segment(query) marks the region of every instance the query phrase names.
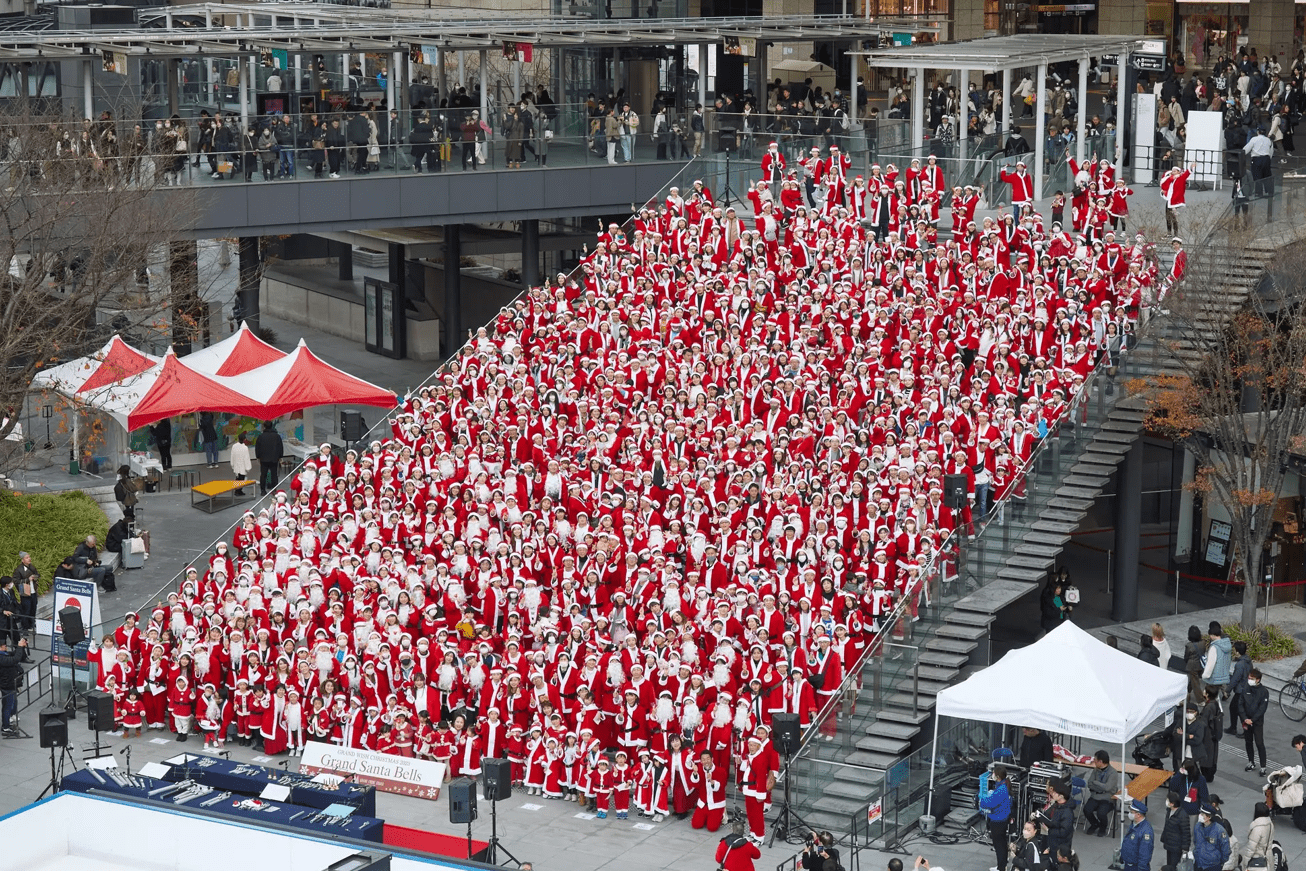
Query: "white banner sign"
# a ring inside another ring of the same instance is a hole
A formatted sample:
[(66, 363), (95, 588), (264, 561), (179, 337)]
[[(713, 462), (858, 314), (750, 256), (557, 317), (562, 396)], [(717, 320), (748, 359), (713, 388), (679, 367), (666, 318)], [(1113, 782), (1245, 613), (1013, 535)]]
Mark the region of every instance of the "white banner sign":
[(352, 775), (355, 782), (373, 786), (383, 791), (430, 799), (438, 799), (445, 776), (446, 767), (445, 763), (380, 753), (370, 750), (349, 748), (321, 742), (309, 742), (305, 745), (300, 762), (300, 773), (322, 773), (344, 777)]

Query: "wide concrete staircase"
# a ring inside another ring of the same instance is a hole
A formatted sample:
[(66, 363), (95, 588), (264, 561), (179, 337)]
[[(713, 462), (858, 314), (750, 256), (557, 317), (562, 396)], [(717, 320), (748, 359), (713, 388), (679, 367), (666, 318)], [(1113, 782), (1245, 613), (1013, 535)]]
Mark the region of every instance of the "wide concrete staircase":
[[(864, 825), (868, 803), (880, 797), (904, 828), (923, 812), (935, 694), (990, 662), (989, 628), (1001, 609), (1040, 588), (1073, 533), (1112, 478), (1112, 474), (1141, 433), (1145, 415), (1143, 397), (1131, 393), (1159, 375), (1182, 374), (1183, 356), (1197, 354), (1199, 345), (1163, 317), (1148, 327), (1114, 372), (1096, 371), (1065, 424), (1042, 443), (1028, 470), (1024, 499), (1007, 502), (973, 540), (963, 542), (956, 578), (946, 568), (935, 573), (931, 605), (921, 608), (916, 622), (902, 621), (901, 638), (890, 637), (879, 655), (870, 656), (844, 683), (846, 697), (857, 701), (851, 715), (846, 704), (833, 741), (810, 731), (789, 770), (795, 809), (808, 825), (846, 834), (857, 829), (871, 841), (879, 830)], [(1284, 241), (1281, 233), (1264, 235), (1248, 247), (1208, 246), (1189, 262), (1215, 279), (1208, 297), (1200, 301), (1199, 329), (1220, 330), (1253, 292), (1263, 270)]]

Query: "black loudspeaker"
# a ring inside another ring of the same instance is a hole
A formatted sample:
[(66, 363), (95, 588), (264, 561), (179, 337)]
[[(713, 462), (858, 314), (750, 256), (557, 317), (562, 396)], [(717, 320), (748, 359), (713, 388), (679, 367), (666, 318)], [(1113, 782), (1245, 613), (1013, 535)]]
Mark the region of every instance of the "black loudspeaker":
[(347, 442), (354, 442), (362, 440), (365, 435), (365, 425), (360, 412), (344, 411), (341, 414), (341, 438)]
[(968, 498), (967, 479), (966, 475), (944, 475), (943, 500), (945, 506), (951, 509), (957, 510), (965, 508)]
[(67, 745), (68, 732), (67, 721), (67, 713), (63, 707), (51, 706), (41, 710), (39, 714), (39, 743), (42, 748), (62, 747)]
[(508, 759), (492, 758), (483, 758), (482, 763), (482, 780), (484, 797), (489, 801), (501, 801), (511, 798), (512, 790), (511, 764)]
[(718, 136), (718, 142), (720, 150), (731, 153), (736, 152), (738, 141), (736, 128), (730, 128), (724, 127), (719, 129)]
[(930, 805), (929, 813), (937, 820), (942, 820), (951, 810), (952, 787), (937, 786), (933, 793), (933, 799)]
[(791, 713), (777, 713), (772, 715), (772, 740), (774, 748), (783, 757), (792, 756), (798, 752), (801, 738), (799, 715)]
[(451, 781), (448, 786), (450, 823), (470, 823), (477, 819), (477, 803), (476, 780), (470, 777), (463, 777)]
[(87, 725), (89, 730), (96, 731), (113, 731), (114, 725), (114, 699), (111, 694), (97, 690), (86, 694), (87, 704)]
[(86, 634), (82, 620), (81, 609), (75, 606), (64, 607), (59, 612), (59, 618), (64, 642), (70, 647), (77, 645), (86, 639)]

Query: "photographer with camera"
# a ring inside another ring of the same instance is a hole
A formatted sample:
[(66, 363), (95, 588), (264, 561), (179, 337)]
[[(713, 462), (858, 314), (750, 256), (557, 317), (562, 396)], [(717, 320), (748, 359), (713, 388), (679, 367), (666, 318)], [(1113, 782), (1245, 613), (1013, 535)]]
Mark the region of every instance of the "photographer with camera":
[(833, 835), (828, 831), (812, 832), (802, 855), (802, 867), (807, 871), (825, 871), (826, 868), (839, 865), (839, 851), (833, 846), (834, 840)]
[(102, 591), (108, 593), (116, 591), (116, 585), (113, 574), (109, 569), (101, 564), (100, 553), (95, 535), (90, 533), (74, 552), (72, 559), (77, 579), (93, 578)]
[[(6, 737), (16, 737), (18, 733), (16, 728), (17, 692), (22, 686), (24, 679), (22, 663), (29, 660), (27, 652), (27, 642), (25, 638), (19, 638), (16, 645), (11, 644), (7, 635), (0, 635), (0, 732)], [(13, 581), (7, 577), (3, 580)]]
[(761, 855), (759, 847), (745, 835), (745, 824), (741, 821), (732, 824), (730, 834), (722, 838), (716, 851), (715, 858), (718, 863), (718, 871), (754, 871), (754, 860), (759, 859)]

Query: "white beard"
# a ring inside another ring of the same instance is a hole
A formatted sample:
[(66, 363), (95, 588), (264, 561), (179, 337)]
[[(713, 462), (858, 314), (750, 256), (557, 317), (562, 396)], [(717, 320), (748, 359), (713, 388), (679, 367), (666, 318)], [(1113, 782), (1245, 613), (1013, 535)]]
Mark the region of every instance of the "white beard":
[(400, 638), (403, 637), (403, 632), (402, 627), (396, 624), (393, 624), (387, 627), (387, 637), (391, 644), (400, 644)]
[(661, 549), (665, 544), (665, 538), (660, 528), (652, 528), (649, 534), (649, 547), (655, 549)]
[(183, 614), (174, 613), (171, 618), (170, 626), (175, 637), (181, 637), (187, 625)]
[(311, 558), (315, 552), (317, 547), (317, 539), (315, 535), (309, 532), (305, 532), (301, 537), (300, 542), (301, 551), (305, 558)]
[(251, 588), (247, 582), (243, 582), (234, 589), (236, 597), (237, 604), (245, 604), (249, 599)]
[(454, 555), (453, 564), (451, 568), (451, 573), (457, 575), (466, 575), (470, 570), (470, 564), (468, 556), (465, 554)]
[(381, 559), (381, 553), (369, 551), (366, 557), (366, 564), (369, 574), (375, 574), (380, 565)]
[(225, 602), (222, 606), (222, 612), (224, 620), (230, 620), (235, 610), (238, 606), (238, 602)]
[(265, 591), (269, 592), (280, 587), (280, 582), (276, 572), (273, 570), (267, 570), (262, 573), (260, 580), (260, 584)]
[(319, 651), (315, 656), (315, 665), (321, 678), (326, 679), (331, 675), (334, 663), (334, 658), (329, 650), (327, 651)]
[(440, 666), (438, 674), (438, 689), (443, 692), (450, 692), (453, 688), (457, 672), (452, 665), (445, 663)]
[(658, 700), (655, 710), (654, 718), (660, 723), (664, 725), (674, 716), (674, 705), (672, 700), (668, 698), (663, 697)]
[(673, 612), (680, 611), (682, 607), (682, 601), (678, 590), (674, 589), (669, 589), (664, 593), (662, 602), (664, 610), (669, 613)]
[(412, 606), (407, 604), (401, 604), (398, 609), (398, 614), (401, 624), (406, 623), (412, 612)]
[(303, 592), (302, 584), (296, 575), (291, 575), (287, 582), (286, 591), (286, 597), (288, 601), (298, 602)]
[(356, 521), (348, 520), (342, 524), (341, 535), (348, 541), (351, 543), (358, 530), (358, 526)]
[(275, 556), (274, 570), (279, 575), (283, 574), (289, 569), (290, 561), (289, 553), (279, 553)]
[(560, 539), (562, 539), (570, 537), (572, 529), (571, 523), (564, 519), (556, 522), (554, 531)]
[(442, 457), (437, 464), (438, 469), (442, 478), (446, 480), (453, 477), (455, 472), (455, 467), (452, 461), (447, 457)]
[(713, 707), (713, 726), (720, 727), (730, 724), (732, 715), (729, 706), (719, 702)]
[(492, 500), (492, 495), (488, 484), (482, 483), (476, 487), (476, 495), (482, 504), (489, 504)]
[(381, 642), (379, 638), (369, 638), (366, 644), (366, 650), (368, 654), (375, 655), (379, 653), (381, 646)]
[(310, 603), (315, 610), (324, 604), (325, 600), (325, 595), (321, 586), (314, 585), (310, 587), (308, 599)]
[(625, 675), (621, 660), (615, 656), (610, 659), (607, 671), (608, 680), (610, 685), (616, 687), (620, 687), (625, 681)]
[(520, 508), (512, 507), (505, 512), (505, 516), (509, 524), (521, 522), (522, 518), (522, 513)]
[(194, 669), (197, 680), (206, 676), (210, 669), (210, 659), (208, 655), (201, 655), (195, 658), (194, 665)]
[(696, 703), (692, 700), (688, 700), (682, 705), (681, 716), (681, 723), (684, 729), (691, 732), (699, 726), (702, 721), (702, 714)]
[(750, 726), (750, 713), (746, 707), (737, 707), (735, 713), (733, 726), (740, 731), (747, 731)]
[(713, 669), (713, 681), (717, 687), (723, 687), (729, 684), (730, 679), (729, 666), (723, 663), (716, 663)]
[(701, 561), (707, 545), (706, 537), (697, 534), (691, 539), (690, 546), (690, 552), (692, 557), (695, 562)]
[(533, 614), (537, 612), (541, 603), (542, 593), (538, 586), (532, 585), (528, 585), (523, 589), (521, 600), (523, 605), (529, 612)]
[(682, 643), (681, 650), (681, 654), (682, 662), (692, 665), (698, 661), (698, 648), (693, 640), (687, 639)]
[(468, 671), (467, 678), (468, 685), (474, 690), (480, 690), (484, 683), (486, 678), (486, 671), (482, 665), (477, 664)]
[(233, 640), (229, 646), (230, 659), (233, 664), (243, 661), (245, 646), (243, 642)]

